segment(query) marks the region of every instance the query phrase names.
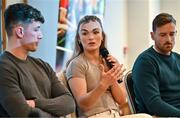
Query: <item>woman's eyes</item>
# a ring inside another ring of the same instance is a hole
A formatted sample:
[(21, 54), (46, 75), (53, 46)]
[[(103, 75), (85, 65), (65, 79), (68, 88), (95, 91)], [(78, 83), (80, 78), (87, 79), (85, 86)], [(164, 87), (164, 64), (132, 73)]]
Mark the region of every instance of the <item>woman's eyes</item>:
[(97, 34), (99, 33), (99, 31), (95, 31), (92, 33)]
[(87, 35), (87, 32), (82, 32), (82, 35)]
[[(82, 32), (82, 35), (86, 35), (90, 33), (91, 32)], [(91, 33), (96, 34), (100, 33), (98, 32), (100, 31), (94, 31)]]

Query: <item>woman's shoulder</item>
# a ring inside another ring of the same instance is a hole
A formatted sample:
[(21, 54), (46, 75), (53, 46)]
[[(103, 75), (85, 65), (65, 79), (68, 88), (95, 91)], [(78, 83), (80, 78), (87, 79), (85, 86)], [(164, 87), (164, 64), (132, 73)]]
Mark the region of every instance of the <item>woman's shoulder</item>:
[(71, 63), (84, 64), (86, 61), (83, 55), (84, 54), (81, 54), (79, 55), (72, 60)]

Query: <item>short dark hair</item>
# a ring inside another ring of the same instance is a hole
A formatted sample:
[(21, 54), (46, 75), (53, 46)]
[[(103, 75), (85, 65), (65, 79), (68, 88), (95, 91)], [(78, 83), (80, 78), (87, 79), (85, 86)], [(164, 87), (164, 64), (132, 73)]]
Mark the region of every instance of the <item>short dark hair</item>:
[(12, 5), (11, 5), (5, 10), (4, 14), (5, 28), (7, 32), (8, 35), (12, 35), (12, 30), (13, 26), (18, 24), (21, 23), (25, 24), (26, 23), (32, 23), (34, 21), (41, 21), (39, 22), (43, 23), (45, 22), (44, 18), (39, 10), (38, 10), (27, 4), (23, 3), (17, 3)]
[(176, 26), (176, 21), (173, 17), (173, 16), (167, 13), (161, 13), (157, 15), (154, 19), (152, 25), (153, 32), (155, 32), (157, 27), (160, 27), (168, 23), (174, 23)]

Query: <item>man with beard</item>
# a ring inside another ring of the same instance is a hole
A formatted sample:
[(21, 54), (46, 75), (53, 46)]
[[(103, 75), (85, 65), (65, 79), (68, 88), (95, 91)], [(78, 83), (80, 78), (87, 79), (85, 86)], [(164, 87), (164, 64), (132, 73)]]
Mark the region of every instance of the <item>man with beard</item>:
[(138, 112), (142, 112), (147, 113), (153, 115), (166, 117), (171, 116), (180, 116), (180, 54), (177, 53), (172, 51), (172, 50), (174, 46), (177, 32), (176, 27), (176, 21), (173, 17), (172, 15), (165, 13), (159, 13), (161, 14), (157, 15), (153, 21), (152, 25), (153, 32), (151, 32), (151, 37), (154, 42), (154, 45), (139, 55), (134, 64), (132, 72), (132, 76), (134, 84), (134, 87), (136, 102), (138, 106)]

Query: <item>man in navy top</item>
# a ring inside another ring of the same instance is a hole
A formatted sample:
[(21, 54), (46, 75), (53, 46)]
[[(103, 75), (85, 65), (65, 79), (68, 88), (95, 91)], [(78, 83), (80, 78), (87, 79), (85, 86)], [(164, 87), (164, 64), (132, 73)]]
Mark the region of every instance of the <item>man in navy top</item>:
[(134, 88), (136, 101), (138, 105), (138, 112), (142, 112), (147, 113), (152, 115), (168, 117), (166, 116), (180, 116), (180, 54), (177, 53), (172, 51), (173, 48), (175, 43), (177, 31), (176, 28), (176, 21), (173, 17), (172, 15), (165, 13), (160, 13), (160, 14), (156, 16), (154, 20), (152, 26), (153, 32), (151, 32), (151, 37), (154, 42), (154, 45), (149, 48), (139, 55), (135, 62), (133, 67), (132, 74), (134, 84)]

